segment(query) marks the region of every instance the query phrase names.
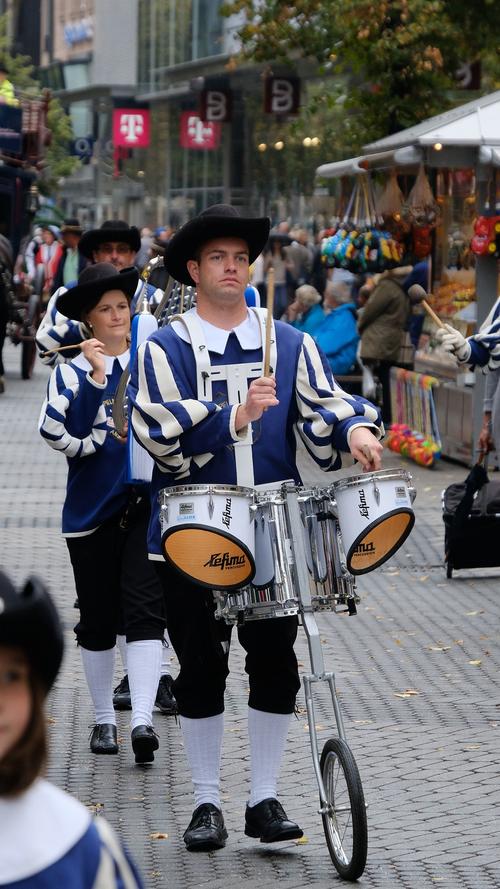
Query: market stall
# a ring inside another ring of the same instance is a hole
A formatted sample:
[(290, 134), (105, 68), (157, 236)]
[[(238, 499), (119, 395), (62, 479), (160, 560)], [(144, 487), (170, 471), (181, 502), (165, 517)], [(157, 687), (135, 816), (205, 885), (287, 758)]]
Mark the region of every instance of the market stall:
[[(498, 295), (498, 256), (500, 245), (500, 92), (495, 92), (366, 146), (364, 155), (319, 167), (317, 177), (348, 179), (353, 184), (351, 204), (332, 233), (328, 247), (333, 255), (325, 257), (328, 265), (355, 269), (347, 263), (352, 255), (337, 233), (342, 226), (348, 230), (346, 237), (357, 245), (370, 240), (366, 228), (375, 228), (377, 245), (395, 255), (398, 247), (381, 243), (385, 236), (401, 243), (415, 261), (428, 259), (430, 303), (440, 318), (453, 324), (466, 336), (471, 335), (486, 317)], [(471, 462), (481, 423), (484, 378), (482, 373), (457, 368), (454, 360), (438, 347), (434, 337), (435, 327), (430, 318), (425, 317), (414, 361), (415, 377), (405, 379), (406, 388), (413, 381), (417, 391), (423, 385), (417, 374), (435, 379), (432, 389), (442, 453), (467, 464)], [(372, 213), (363, 230), (360, 206), (368, 206)], [(379, 181), (379, 194), (374, 196), (373, 177)], [(401, 386), (400, 376), (394, 372), (394, 386)], [(380, 268), (390, 267), (390, 257)], [(357, 197), (357, 215), (353, 218)]]

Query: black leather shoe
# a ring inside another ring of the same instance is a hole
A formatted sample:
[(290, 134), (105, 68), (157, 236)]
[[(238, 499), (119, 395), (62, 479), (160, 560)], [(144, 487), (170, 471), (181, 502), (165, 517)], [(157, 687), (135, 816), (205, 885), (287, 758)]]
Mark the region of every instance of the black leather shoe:
[(245, 835), (255, 838), (259, 838), (262, 843), (269, 843), (297, 839), (303, 837), (303, 832), (297, 824), (289, 820), (280, 802), (274, 798), (267, 798), (253, 807), (247, 806), (245, 814)]
[(113, 706), (115, 710), (131, 710), (131, 697), (128, 676), (126, 673), (114, 690), (113, 699)]
[(174, 679), (168, 673), (160, 677), (157, 693), (155, 701), (155, 705), (163, 715), (176, 715), (178, 711), (177, 703), (173, 694), (172, 688)]
[(90, 748), (93, 754), (108, 755), (118, 754), (117, 731), (116, 726), (112, 724), (96, 724), (93, 729), (90, 736)]
[(154, 751), (158, 749), (159, 745), (158, 737), (152, 727), (147, 725), (139, 725), (132, 730), (131, 737), (132, 746), (135, 756), (135, 763), (140, 764), (150, 763), (154, 761)]
[(228, 835), (225, 827), (224, 820), (221, 810), (209, 802), (197, 807), (194, 812), (190, 823), (183, 836), (186, 846), (189, 851), (209, 851), (219, 849), (224, 847)]

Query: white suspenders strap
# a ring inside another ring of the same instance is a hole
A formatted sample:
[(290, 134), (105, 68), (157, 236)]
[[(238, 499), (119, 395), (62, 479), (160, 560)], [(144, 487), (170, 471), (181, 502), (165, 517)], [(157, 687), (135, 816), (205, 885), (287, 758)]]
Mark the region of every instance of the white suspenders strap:
[(196, 364), (197, 378), (197, 394), (199, 400), (212, 401), (212, 390), (211, 367), (209, 351), (206, 345), (203, 329), (198, 317), (194, 314), (177, 315), (172, 318), (170, 324), (174, 321), (182, 322), (186, 329), (190, 339)]
[[(200, 401), (212, 401), (213, 381), (218, 379), (226, 382), (229, 404), (244, 403), (248, 389), (248, 378), (261, 376), (262, 371), (261, 367), (246, 363), (235, 365), (211, 366), (209, 350), (206, 344), (203, 329), (198, 318), (195, 314), (174, 316), (171, 321), (181, 321), (184, 325), (190, 338), (196, 365), (197, 383), (197, 396)], [(246, 435), (233, 443), (236, 468), (237, 484), (246, 487), (254, 487), (254, 479), (252, 449), (253, 437), (251, 423), (249, 424)]]
[[(264, 363), (265, 342), (266, 340), (267, 309), (258, 307), (250, 307), (250, 311), (254, 312), (258, 319), (261, 331), (262, 350)], [(276, 334), (274, 320), (271, 318), (271, 338), (270, 361), (270, 367), (274, 376), (276, 375), (277, 357)]]

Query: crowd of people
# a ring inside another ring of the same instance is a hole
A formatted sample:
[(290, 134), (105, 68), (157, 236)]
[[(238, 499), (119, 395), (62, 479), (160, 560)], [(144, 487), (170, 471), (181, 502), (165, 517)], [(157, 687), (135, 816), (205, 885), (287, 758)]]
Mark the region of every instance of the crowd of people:
[[(333, 373), (348, 374), (357, 360), (371, 364), (380, 376), (398, 360), (403, 330), (413, 335), (410, 284), (424, 282), (426, 267), (398, 268), (366, 282), (340, 271), (313, 279), (314, 255), (304, 236), (295, 238), (280, 228), (271, 233), (269, 219), (242, 217), (233, 207), (216, 204), (186, 223), (179, 231), (158, 233), (148, 244), (135, 227), (114, 219), (83, 234), (77, 220), (67, 220), (62, 229), (65, 244), (55, 251), (58, 236), (45, 227), (41, 263), (50, 265), (51, 292), (37, 338), (43, 361), (53, 366), (38, 424), (43, 441), (66, 458), (68, 473), (61, 525), (74, 575), (79, 614), (75, 629), (94, 715), (89, 751), (94, 755), (118, 755), (115, 708), (131, 709), (131, 744), (137, 765), (152, 764), (160, 741), (151, 718), (155, 704), (164, 714), (178, 713), (193, 786), (194, 811), (183, 838), (189, 852), (224, 848), (228, 835), (221, 804), (220, 783), (225, 697), (232, 627), (216, 619), (212, 591), (165, 559), (161, 539), (158, 495), (163, 489), (218, 484), (240, 489), (274, 485), (288, 478), (301, 485), (296, 459), (297, 435), (312, 458), (325, 473), (341, 467), (340, 452), (350, 453), (365, 472), (381, 469), (383, 417), (376, 405), (336, 384)], [(39, 779), (45, 756), (43, 735), (37, 734), (40, 750), (22, 783), (13, 780), (13, 767), (32, 746), (34, 726), (41, 722), (43, 698), (56, 677), (62, 653), (57, 616), (41, 582), (32, 579), (20, 593), (0, 575), (0, 712), (9, 730), (0, 737), (0, 812), (10, 819), (6, 886), (26, 877), (25, 858), (15, 854), (17, 832), (44, 807), (51, 854), (32, 859), (30, 888), (43, 885), (48, 872), (69, 885), (64, 867), (79, 867), (83, 842), (92, 851), (86, 865), (95, 874), (104, 853), (112, 856), (140, 886), (133, 866), (111, 832), (99, 832), (77, 805)], [(288, 730), (300, 684), (294, 646), (299, 618), (289, 616), (241, 624), (235, 631), (245, 652), (249, 687), (247, 715), (251, 782), (242, 828), (248, 836), (268, 844), (302, 837), (302, 829), (285, 811), (277, 790)], [(137, 266), (154, 250), (163, 256), (165, 274), (196, 289), (196, 305), (153, 334), (130, 355), (130, 331), (140, 292), (155, 307), (163, 291), (151, 283), (141, 291)], [(472, 343), (449, 327), (442, 333), (443, 345), (464, 361), (498, 366), (498, 305)], [(152, 477), (140, 485), (130, 477), (127, 445), (132, 437), (152, 458)], [(275, 318), (246, 298), (249, 278), (262, 304), (266, 299), (266, 270), (272, 262), (276, 275)], [(113, 403), (124, 373), (128, 375), (128, 426), (119, 431), (113, 423)], [(50, 847), (55, 823), (67, 809), (74, 818), (75, 828)], [(112, 693), (116, 648), (121, 650), (126, 675)], [(175, 681), (163, 662), (172, 645), (180, 666)], [(270, 375), (263, 374), (267, 324), (273, 349)], [(238, 398), (230, 382), (238, 369)], [(38, 632), (30, 634), (32, 616)], [(383, 415), (389, 406), (384, 391)]]

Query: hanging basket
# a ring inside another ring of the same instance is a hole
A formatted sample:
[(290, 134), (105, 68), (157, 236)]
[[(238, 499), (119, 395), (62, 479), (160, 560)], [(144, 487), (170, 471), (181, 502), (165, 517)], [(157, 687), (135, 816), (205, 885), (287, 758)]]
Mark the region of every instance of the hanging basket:
[(423, 165), (420, 165), (419, 171), (415, 182), (403, 207), (402, 218), (412, 225), (422, 227), (426, 226), (434, 228), (439, 220), (441, 211), (433, 193)]
[(377, 211), (370, 181), (365, 175), (357, 178), (346, 212), (336, 232), (322, 241), (322, 260), (328, 268), (337, 267), (346, 269), (354, 273), (379, 272), (399, 265), (403, 255), (403, 247), (383, 225), (384, 221)]

